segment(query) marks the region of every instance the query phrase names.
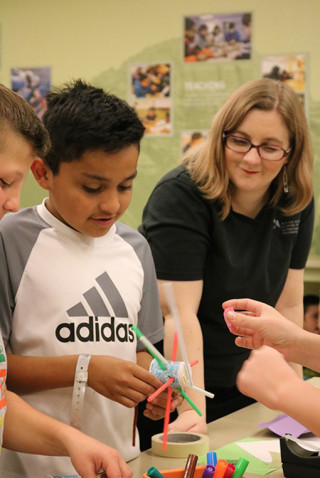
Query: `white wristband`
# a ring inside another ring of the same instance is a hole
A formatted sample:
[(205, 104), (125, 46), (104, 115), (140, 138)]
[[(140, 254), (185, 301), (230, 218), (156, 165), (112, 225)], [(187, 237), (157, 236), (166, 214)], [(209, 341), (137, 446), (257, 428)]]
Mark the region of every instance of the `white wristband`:
[(82, 421), (84, 401), (85, 393), (88, 380), (88, 367), (91, 355), (85, 354), (81, 354), (78, 358), (75, 375), (72, 400), (71, 413), (70, 425), (81, 431), (82, 425)]

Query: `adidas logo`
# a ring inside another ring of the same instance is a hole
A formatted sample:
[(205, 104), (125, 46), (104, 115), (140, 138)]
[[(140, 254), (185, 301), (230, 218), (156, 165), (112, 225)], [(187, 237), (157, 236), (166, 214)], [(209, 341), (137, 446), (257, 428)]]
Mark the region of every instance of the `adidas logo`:
[(83, 342), (97, 342), (101, 341), (110, 342), (133, 342), (135, 338), (130, 326), (127, 322), (118, 323), (115, 326), (115, 317), (128, 318), (128, 312), (125, 303), (116, 287), (108, 274), (105, 272), (95, 279), (96, 285), (83, 293), (83, 300), (79, 302), (65, 312), (71, 318), (86, 318), (86, 320), (78, 323), (73, 321), (61, 323), (56, 329), (55, 334), (57, 339), (61, 342), (74, 342), (77, 340)]
[[(95, 279), (97, 285), (91, 288), (83, 294), (86, 305), (84, 305), (81, 301), (67, 311), (67, 314), (71, 317), (87, 317), (91, 315), (95, 316), (106, 317), (114, 316), (128, 318), (128, 313), (125, 304), (118, 290), (107, 273), (105, 272)], [(105, 299), (106, 299), (113, 311), (109, 310)]]
[(115, 317), (106, 318), (104, 317), (101, 324), (98, 317), (89, 316), (87, 321), (81, 322), (77, 324), (73, 322), (66, 322), (59, 325), (56, 329), (55, 334), (57, 339), (61, 342), (74, 342), (77, 340), (81, 342), (98, 342), (102, 341), (109, 342), (133, 342), (135, 338), (130, 324), (126, 323), (118, 323), (115, 327)]

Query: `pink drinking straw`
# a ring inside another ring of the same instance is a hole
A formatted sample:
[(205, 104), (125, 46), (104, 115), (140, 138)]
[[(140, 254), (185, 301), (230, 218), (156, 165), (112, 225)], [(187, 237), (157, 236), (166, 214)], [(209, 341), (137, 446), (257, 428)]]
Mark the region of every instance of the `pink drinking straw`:
[[(170, 410), (172, 394), (172, 386), (169, 386), (168, 391), (165, 414), (164, 423), (163, 435), (162, 450), (166, 450), (167, 447), (168, 429), (170, 418)], [(176, 360), (177, 349), (178, 343), (178, 334), (176, 331), (174, 334), (172, 353), (172, 361)]]
[(169, 379), (152, 394), (147, 398), (147, 401), (150, 402), (155, 398), (163, 391), (173, 383), (175, 379), (173, 378), (175, 377), (170, 377)]

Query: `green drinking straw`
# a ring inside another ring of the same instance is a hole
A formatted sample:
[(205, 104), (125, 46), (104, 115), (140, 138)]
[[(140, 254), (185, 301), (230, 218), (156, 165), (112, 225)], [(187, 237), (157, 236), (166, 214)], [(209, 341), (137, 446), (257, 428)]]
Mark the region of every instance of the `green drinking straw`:
[(133, 325), (131, 327), (132, 329), (136, 334), (138, 338), (144, 345), (148, 351), (158, 363), (162, 370), (167, 370), (167, 365), (168, 361), (167, 361), (147, 338), (142, 333), (137, 326)]
[[(144, 345), (148, 351), (157, 361), (162, 370), (167, 370), (167, 364), (168, 362), (153, 345), (142, 333), (136, 325), (132, 325), (131, 328), (136, 334), (138, 338)], [(181, 387), (176, 387), (180, 393), (194, 409), (200, 417), (202, 413), (183, 390)]]
[(181, 387), (177, 387), (177, 388), (180, 393), (187, 401), (197, 413), (200, 416), (202, 416), (202, 413), (192, 401), (188, 396), (183, 390)]

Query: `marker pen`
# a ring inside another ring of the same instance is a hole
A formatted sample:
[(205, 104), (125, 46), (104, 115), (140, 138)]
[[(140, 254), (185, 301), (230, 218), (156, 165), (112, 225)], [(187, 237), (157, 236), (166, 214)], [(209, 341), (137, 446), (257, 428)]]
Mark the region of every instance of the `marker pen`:
[(232, 478), (242, 478), (245, 471), (249, 463), (249, 461), (243, 458), (240, 458), (237, 463), (235, 467), (235, 470), (232, 476)]
[(156, 467), (150, 467), (147, 472), (147, 476), (151, 478), (164, 478), (164, 477)]
[(198, 456), (193, 454), (189, 454), (187, 460), (186, 465), (184, 471), (183, 478), (193, 478), (196, 466), (198, 460)]
[(230, 478), (234, 476), (233, 474), (234, 474), (235, 469), (235, 465), (234, 465), (230, 463), (228, 463), (228, 465), (225, 471), (225, 473), (223, 477), (224, 478)]
[(214, 472), (213, 478), (224, 478), (224, 475), (226, 470), (228, 466), (228, 462), (227, 461), (223, 459), (219, 459), (217, 462), (215, 469), (215, 474)]
[(207, 453), (207, 464), (215, 467), (217, 463), (217, 456), (216, 452), (212, 451)]
[(202, 475), (201, 478), (212, 478), (215, 472), (215, 467), (211, 465), (207, 465), (204, 470)]

